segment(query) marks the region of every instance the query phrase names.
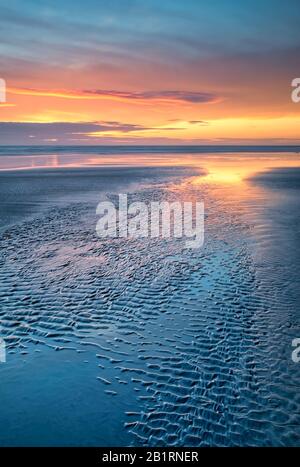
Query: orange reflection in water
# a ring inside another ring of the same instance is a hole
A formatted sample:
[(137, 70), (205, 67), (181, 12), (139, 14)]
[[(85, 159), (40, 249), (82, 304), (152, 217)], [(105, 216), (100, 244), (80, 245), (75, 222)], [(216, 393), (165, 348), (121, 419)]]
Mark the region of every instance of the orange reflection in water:
[(205, 170), (208, 175), (202, 175), (194, 178), (194, 183), (205, 183), (209, 182), (221, 184), (236, 184), (254, 175), (259, 172), (270, 170), (277, 167), (300, 167), (300, 155), (297, 153), (239, 153), (184, 153), (180, 154), (171, 152), (169, 153), (162, 154), (156, 153), (132, 153), (90, 154), (86, 153), (76, 154), (55, 154), (33, 155), (20, 156), (16, 155), (10, 156), (2, 155), (0, 159), (0, 170), (18, 170), (49, 168), (68, 168), (99, 167), (103, 166), (120, 167), (120, 166), (129, 167), (137, 166), (142, 167), (153, 166), (160, 167), (190, 167), (195, 169), (195, 172)]
[[(208, 210), (212, 199), (221, 205), (229, 213), (242, 213), (256, 225), (259, 225), (260, 220), (251, 218), (252, 215), (258, 216), (261, 208), (265, 203), (271, 199), (275, 202), (278, 197), (282, 196), (281, 192), (273, 192), (270, 199), (270, 192), (266, 187), (261, 184), (249, 183), (249, 179), (259, 173), (272, 171), (277, 168), (293, 168), (300, 167), (300, 158), (298, 153), (266, 153), (218, 154), (214, 154), (198, 154), (191, 165), (195, 166), (195, 175), (184, 180), (179, 186), (175, 187), (183, 199), (190, 199), (196, 201), (203, 201)], [(203, 175), (203, 170), (207, 173)]]
[(193, 182), (194, 184), (211, 182), (212, 183), (226, 183), (233, 184), (240, 183), (250, 177), (258, 173), (271, 170), (277, 168), (300, 167), (300, 156), (296, 153), (293, 154), (289, 153), (253, 154), (244, 154), (240, 155), (236, 154), (216, 155), (209, 155), (202, 160), (201, 168), (203, 168), (207, 171), (207, 175), (203, 176), (195, 177)]

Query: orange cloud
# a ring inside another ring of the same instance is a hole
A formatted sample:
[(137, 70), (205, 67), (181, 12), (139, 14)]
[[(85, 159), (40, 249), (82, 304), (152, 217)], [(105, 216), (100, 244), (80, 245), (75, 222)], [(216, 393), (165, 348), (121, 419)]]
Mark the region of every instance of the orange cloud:
[(53, 90), (11, 87), (6, 91), (11, 94), (35, 96), (54, 97), (69, 99), (89, 99), (93, 100), (98, 99), (105, 99), (121, 101), (140, 102), (151, 100), (163, 102), (184, 102), (193, 104), (206, 103), (213, 103), (220, 102), (220, 97), (213, 93), (198, 91), (183, 91), (173, 90), (151, 91), (133, 92), (127, 91), (105, 90), (98, 89), (94, 90)]

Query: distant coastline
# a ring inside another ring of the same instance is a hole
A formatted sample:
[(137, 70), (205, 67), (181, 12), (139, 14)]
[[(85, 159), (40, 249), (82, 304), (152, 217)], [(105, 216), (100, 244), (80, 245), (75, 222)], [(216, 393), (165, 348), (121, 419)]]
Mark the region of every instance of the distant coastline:
[(197, 154), (206, 153), (262, 153), (277, 152), (300, 153), (300, 145), (92, 145), (73, 145), (27, 145), (0, 145), (0, 155), (25, 155), (57, 153), (61, 154), (70, 152), (75, 153), (99, 154), (132, 153), (140, 154), (147, 153), (165, 154), (170, 153), (182, 154), (189, 153)]

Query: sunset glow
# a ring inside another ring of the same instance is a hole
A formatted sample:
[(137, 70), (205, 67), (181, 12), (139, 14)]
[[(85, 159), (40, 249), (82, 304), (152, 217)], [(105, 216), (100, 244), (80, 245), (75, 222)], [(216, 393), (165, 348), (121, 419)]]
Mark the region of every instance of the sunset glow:
[[(2, 39), (0, 49), (0, 74), (7, 84), (7, 102), (0, 104), (0, 144), (235, 144), (299, 144), (300, 106), (291, 101), (291, 82), (299, 73), (298, 61), (300, 48), (299, 25), (300, 20), (297, 2), (291, 2), (290, 8), (285, 10), (281, 2), (247, 2), (248, 9), (234, 2), (205, 2), (156, 1), (97, 2), (92, 0), (84, 3), (63, 1), (58, 9), (43, 2), (26, 1), (26, 13), (19, 15), (23, 4), (17, 0), (1, 10)], [(67, 14), (72, 4), (72, 18)], [(13, 26), (15, 32), (13, 36), (9, 32)]]

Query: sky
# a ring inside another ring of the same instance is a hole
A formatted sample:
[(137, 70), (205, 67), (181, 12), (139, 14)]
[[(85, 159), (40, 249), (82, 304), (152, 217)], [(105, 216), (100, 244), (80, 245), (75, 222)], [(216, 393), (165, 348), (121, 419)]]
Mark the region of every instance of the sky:
[(15, 144), (85, 145), (118, 144), (300, 144), (300, 103), (294, 103), (291, 98), (291, 81), (300, 75), (300, 0), (209, 0), (63, 0), (59, 2), (48, 0), (0, 0), (0, 78), (6, 81), (6, 102), (0, 103), (0, 145)]

